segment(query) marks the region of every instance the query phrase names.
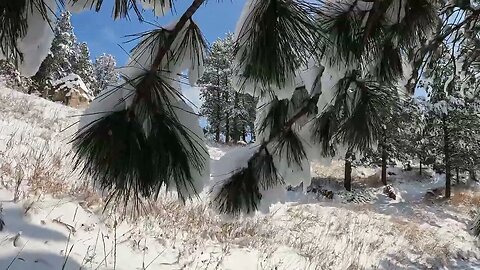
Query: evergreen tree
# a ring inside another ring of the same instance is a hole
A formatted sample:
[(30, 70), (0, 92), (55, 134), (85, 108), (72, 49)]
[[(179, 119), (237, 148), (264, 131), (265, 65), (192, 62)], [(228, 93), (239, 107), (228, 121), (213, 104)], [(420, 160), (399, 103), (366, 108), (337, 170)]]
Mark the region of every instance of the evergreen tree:
[(67, 11), (61, 14), (58, 20), (54, 31), (55, 35), (50, 51), (50, 53), (45, 61), (46, 61), (47, 76), (51, 79), (59, 79), (73, 72), (73, 63), (77, 62), (78, 52), (76, 49), (77, 45), (77, 40), (73, 31), (73, 27), (71, 23), (71, 13)]
[(200, 113), (208, 119), (209, 125), (208, 133), (213, 134), (216, 142), (220, 142), (221, 134), (224, 130), (224, 112), (225, 104), (224, 99), (221, 98), (223, 92), (221, 88), (217, 86), (209, 85), (204, 85), (200, 91), (200, 96), (203, 101), (202, 105), (200, 109)]
[(96, 58), (94, 65), (94, 73), (96, 81), (96, 85), (93, 90), (95, 90), (94, 95), (96, 95), (107, 88), (108, 86), (112, 86), (119, 80), (119, 76), (116, 70), (116, 61), (113, 55), (108, 54), (104, 54)]
[(430, 104), (429, 108), (430, 116), (430, 138), (434, 141), (429, 145), (437, 152), (440, 159), (436, 161), (436, 168), (445, 172), (446, 176), (445, 197), (449, 198), (451, 195), (451, 189), (452, 181), (455, 171), (455, 177), (458, 183), (460, 174), (464, 171), (475, 171), (479, 160), (478, 150), (479, 139), (478, 98), (471, 94), (469, 88), (475, 83), (474, 80), (464, 80), (470, 72), (468, 67), (464, 66), (462, 61), (458, 61), (463, 57), (461, 51), (456, 51), (455, 45), (450, 46), (446, 44), (437, 49), (435, 56), (435, 60), (436, 64), (434, 68), (428, 69), (425, 75), (430, 98)]
[(94, 93), (98, 92), (97, 85), (97, 80), (94, 72), (94, 68), (91, 60), (90, 59), (90, 54), (89, 49), (86, 43), (84, 42), (79, 44), (75, 44), (75, 49), (77, 56), (76, 60), (72, 64), (72, 73), (79, 75), (87, 87)]
[(96, 79), (93, 73), (93, 67), (90, 59), (90, 55), (88, 47), (86, 43), (78, 43), (76, 36), (75, 36), (71, 22), (71, 13), (65, 10), (60, 16), (55, 26), (54, 32), (55, 36), (53, 40), (50, 52), (41, 65), (38, 71), (33, 78), (37, 86), (43, 94), (44, 97), (50, 97), (53, 93), (51, 82), (65, 77), (71, 74), (78, 74), (88, 88), (95, 88), (96, 84)]
[(429, 127), (427, 125), (427, 116), (428, 112), (426, 109), (427, 101), (420, 97), (416, 98), (409, 97), (401, 104), (401, 111), (398, 119), (394, 120), (398, 122), (397, 128), (393, 130), (392, 139), (393, 157), (410, 167), (412, 161), (419, 161), (419, 174), (422, 175), (422, 171), (425, 166), (433, 164), (433, 155), (431, 152), (433, 140), (430, 137)]
[(73, 32), (73, 27), (71, 23), (71, 14), (68, 12), (62, 12), (55, 25), (54, 32), (55, 36), (52, 43), (49, 53), (41, 65), (38, 71), (33, 78), (34, 81), (39, 88), (45, 98), (49, 97), (52, 93), (51, 84), (52, 80), (57, 80), (73, 72), (71, 63), (76, 61), (77, 55), (75, 48), (76, 44), (76, 38)]
[(235, 142), (241, 139), (245, 140), (247, 131), (251, 133), (254, 129), (255, 100), (250, 95), (237, 92), (232, 88), (234, 45), (233, 34), (227, 34), (226, 38), (217, 40), (211, 45), (210, 52), (206, 59), (204, 76), (198, 81), (202, 86), (200, 93), (203, 103), (200, 109), (201, 114), (205, 116), (210, 124), (209, 132), (214, 135), (216, 142), (220, 141), (221, 134), (225, 135), (225, 143), (231, 139)]

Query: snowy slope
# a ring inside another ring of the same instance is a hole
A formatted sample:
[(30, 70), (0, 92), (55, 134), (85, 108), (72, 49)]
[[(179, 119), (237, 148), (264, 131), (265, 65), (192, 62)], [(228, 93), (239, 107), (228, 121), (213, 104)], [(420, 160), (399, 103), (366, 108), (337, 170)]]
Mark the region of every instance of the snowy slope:
[[(478, 242), (468, 231), (472, 205), (448, 204), (444, 202), (426, 203), (423, 199), (426, 190), (442, 185), (441, 178), (411, 182), (398, 173), (393, 186), (399, 195), (396, 200), (389, 199), (374, 188), (369, 189), (374, 200), (367, 203), (344, 203), (340, 201), (317, 200), (313, 195), (305, 196), (299, 193), (289, 192), (290, 203), (273, 206), (270, 213), (234, 220), (220, 217), (208, 208), (206, 200), (189, 203), (184, 206), (167, 196), (148, 210), (148, 215), (129, 222), (120, 219), (115, 212), (102, 213), (102, 202), (99, 196), (83, 186), (76, 173), (71, 173), (70, 150), (68, 142), (75, 127), (62, 131), (75, 122), (80, 111), (0, 87), (0, 189), (1, 217), (5, 224), (0, 234), (0, 269), (199, 269), (428, 269), (480, 269)], [(328, 167), (313, 165), (311, 170), (318, 171), (319, 177), (333, 176), (339, 172), (339, 164), (334, 163)], [(210, 147), (209, 151), (214, 163), (232, 148)]]

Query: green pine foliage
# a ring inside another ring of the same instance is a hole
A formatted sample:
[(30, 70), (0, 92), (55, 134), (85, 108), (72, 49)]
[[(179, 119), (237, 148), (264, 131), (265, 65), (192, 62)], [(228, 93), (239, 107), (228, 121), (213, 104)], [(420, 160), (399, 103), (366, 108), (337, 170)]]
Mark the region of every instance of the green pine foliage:
[(221, 136), (225, 138), (225, 142), (231, 141), (236, 142), (241, 140), (245, 142), (248, 135), (251, 141), (255, 135), (255, 129), (254, 125), (256, 114), (256, 100), (251, 95), (235, 91), (232, 86), (233, 74), (234, 41), (233, 34), (229, 33), (224, 39), (218, 39), (212, 43), (208, 57), (206, 58), (205, 71), (202, 77), (199, 81), (200, 89), (200, 95), (203, 102), (200, 109), (200, 113), (206, 118), (209, 124), (207, 131), (213, 138), (217, 142), (222, 142)]

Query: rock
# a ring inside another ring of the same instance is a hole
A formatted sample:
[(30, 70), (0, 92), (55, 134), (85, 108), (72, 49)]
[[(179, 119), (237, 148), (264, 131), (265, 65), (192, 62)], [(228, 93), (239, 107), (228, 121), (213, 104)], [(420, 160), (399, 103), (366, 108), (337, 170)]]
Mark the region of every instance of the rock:
[(390, 185), (386, 186), (385, 186), (383, 190), (383, 193), (386, 195), (390, 198), (394, 200), (396, 200), (396, 195), (394, 190), (392, 186)]

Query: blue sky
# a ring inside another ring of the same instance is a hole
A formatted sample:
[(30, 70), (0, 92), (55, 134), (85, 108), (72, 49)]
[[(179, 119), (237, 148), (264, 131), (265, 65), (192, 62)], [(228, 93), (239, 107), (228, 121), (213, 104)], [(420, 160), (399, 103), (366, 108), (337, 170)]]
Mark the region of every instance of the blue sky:
[[(142, 23), (138, 21), (133, 11), (131, 13), (131, 21), (126, 19), (114, 21), (111, 16), (113, 0), (106, 0), (102, 9), (99, 13), (90, 11), (86, 11), (72, 16), (72, 21), (75, 33), (80, 41), (84, 41), (88, 43), (93, 58), (103, 53), (109, 53), (115, 56), (119, 65), (124, 65), (128, 56), (120, 47), (121, 46), (128, 51), (135, 45), (132, 43), (124, 44), (128, 39), (123, 36), (133, 34), (145, 31), (154, 27), (147, 23)], [(225, 0), (221, 1), (211, 0), (200, 8), (194, 16), (194, 19), (201, 28), (207, 40), (212, 42), (219, 37), (224, 37), (227, 32), (233, 32), (235, 27), (245, 0)], [(145, 12), (145, 20), (156, 25), (165, 25), (177, 18), (182, 14), (191, 3), (191, 1), (183, 0), (177, 0), (175, 3), (175, 9), (173, 13), (169, 12), (163, 17), (156, 18), (151, 11)]]

